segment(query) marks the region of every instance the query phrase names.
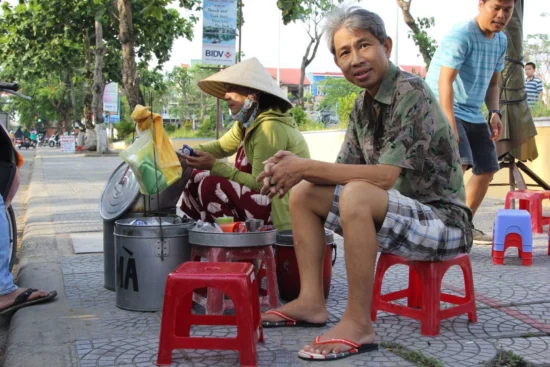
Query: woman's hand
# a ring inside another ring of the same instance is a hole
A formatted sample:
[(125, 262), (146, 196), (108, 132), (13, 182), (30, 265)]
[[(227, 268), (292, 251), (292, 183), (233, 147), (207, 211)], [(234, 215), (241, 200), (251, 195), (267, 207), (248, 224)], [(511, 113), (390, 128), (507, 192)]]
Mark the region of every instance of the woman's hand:
[(204, 170), (211, 170), (216, 162), (216, 158), (212, 154), (205, 152), (194, 150), (198, 157), (187, 156), (189, 155), (182, 154), (186, 161), (188, 166), (195, 169)]

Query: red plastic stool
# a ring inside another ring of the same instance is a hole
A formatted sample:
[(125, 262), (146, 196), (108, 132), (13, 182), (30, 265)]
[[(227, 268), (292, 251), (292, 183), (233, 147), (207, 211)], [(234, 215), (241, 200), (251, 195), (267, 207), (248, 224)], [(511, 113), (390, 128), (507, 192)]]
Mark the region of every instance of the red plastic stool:
[[(502, 251), (495, 250), (495, 246), (493, 242), (492, 256), (494, 265), (504, 265), (504, 256), (507, 249), (511, 247), (514, 247), (518, 249), (518, 254), (522, 261), (523, 266), (532, 266), (532, 250), (531, 246), (529, 251), (523, 251), (522, 237), (516, 233), (509, 233), (506, 237), (503, 249)], [(549, 249), (550, 252), (550, 246)]]
[(536, 233), (543, 233), (543, 226), (549, 224), (550, 224), (550, 217), (546, 216), (543, 216), (542, 207), (542, 200), (550, 199), (550, 191), (514, 190), (516, 191), (509, 191), (506, 196), (505, 205), (505, 209), (510, 209), (512, 200), (517, 199), (519, 200), (519, 209), (527, 210), (531, 216), (532, 231)]
[[(278, 286), (277, 279), (275, 259), (272, 246), (260, 246), (250, 247), (228, 248), (201, 246), (193, 244), (191, 254), (191, 261), (200, 261), (201, 258), (205, 258), (209, 262), (221, 262), (244, 261), (251, 262), (255, 260), (261, 260), (257, 276), (257, 283), (259, 290), (259, 300), (261, 306), (267, 306), (270, 308), (277, 308), (279, 304)], [(208, 289), (206, 296), (199, 292), (195, 292), (193, 297), (194, 301), (205, 307), (207, 314), (216, 315), (223, 314), (224, 310), (233, 307), (231, 300), (224, 300), (223, 292), (216, 289)], [(262, 280), (266, 277), (267, 289), (261, 288)]]
[[(440, 321), (455, 316), (467, 313), (469, 320), (473, 323), (477, 322), (474, 288), (471, 264), (468, 253), (461, 255), (449, 260), (432, 262), (426, 261), (413, 261), (391, 254), (381, 253), (378, 263), (374, 283), (371, 312), (371, 319), (375, 322), (377, 311), (384, 311), (419, 320), (421, 324), (421, 334), (431, 336), (439, 335), (440, 329)], [(409, 285), (407, 289), (381, 295), (382, 283), (385, 272), (395, 264), (407, 265), (409, 269)], [(442, 279), (449, 268), (454, 265), (458, 265), (462, 269), (465, 285), (465, 298), (441, 292)], [(455, 304), (456, 306), (441, 310), (439, 301)], [(406, 297), (408, 301), (407, 306), (400, 305), (392, 302)]]
[[(172, 360), (172, 350), (177, 349), (206, 349), (235, 350), (239, 351), (241, 366), (257, 366), (256, 347), (258, 341), (263, 342), (263, 330), (261, 324), (260, 313), (257, 289), (253, 266), (248, 263), (222, 263), (186, 262), (173, 272), (168, 275), (165, 294), (161, 326), (157, 365), (162, 366), (170, 365)], [(236, 314), (231, 316), (215, 315), (200, 315), (192, 313), (192, 295), (195, 288), (214, 287), (222, 290), (234, 301)], [(237, 325), (237, 334), (236, 338), (194, 337), (190, 336), (191, 325)]]

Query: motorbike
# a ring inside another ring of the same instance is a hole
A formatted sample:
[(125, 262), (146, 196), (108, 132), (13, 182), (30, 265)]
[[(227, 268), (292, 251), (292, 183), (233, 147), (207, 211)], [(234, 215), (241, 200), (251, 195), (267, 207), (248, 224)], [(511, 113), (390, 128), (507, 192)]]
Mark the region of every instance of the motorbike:
[[(8, 229), (9, 241), (9, 270), (12, 270), (16, 258), (17, 242), (17, 234), (16, 217), (11, 203), (15, 195), (20, 184), (20, 175), (19, 168), (22, 163), (22, 158), (16, 150), (11, 142), (8, 131), (4, 125), (0, 123), (0, 193), (4, 200), (5, 207), (9, 230)], [(30, 101), (30, 97), (18, 93), (19, 87), (18, 83), (6, 83), (0, 81), (0, 92), (12, 94)]]
[[(34, 148), (35, 146), (33, 141), (32, 141), (28, 138), (24, 138), (23, 140), (19, 139), (19, 141), (18, 148), (20, 149), (24, 147), (25, 148), (28, 150), (28, 148)], [(17, 146), (17, 141), (16, 144)]]
[(53, 135), (48, 139), (48, 145), (51, 147), (60, 147), (60, 142), (59, 135), (58, 133)]
[(45, 139), (45, 134), (43, 133), (39, 133), (37, 136), (37, 146), (41, 147), (47, 145), (47, 143)]

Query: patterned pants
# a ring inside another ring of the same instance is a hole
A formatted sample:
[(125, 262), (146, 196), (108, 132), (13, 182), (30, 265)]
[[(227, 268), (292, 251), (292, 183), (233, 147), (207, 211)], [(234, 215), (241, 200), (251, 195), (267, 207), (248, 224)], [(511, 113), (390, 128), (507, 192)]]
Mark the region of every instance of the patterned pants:
[(233, 216), (235, 221), (243, 221), (247, 219), (263, 219), (266, 224), (271, 224), (271, 202), (267, 195), (262, 195), (258, 192), (252, 190), (248, 187), (222, 177), (210, 176), (210, 171), (205, 171), (195, 170), (192, 174), (186, 187), (184, 190), (182, 199), (181, 210), (195, 220), (202, 220), (208, 222), (214, 222), (216, 218), (224, 216)]

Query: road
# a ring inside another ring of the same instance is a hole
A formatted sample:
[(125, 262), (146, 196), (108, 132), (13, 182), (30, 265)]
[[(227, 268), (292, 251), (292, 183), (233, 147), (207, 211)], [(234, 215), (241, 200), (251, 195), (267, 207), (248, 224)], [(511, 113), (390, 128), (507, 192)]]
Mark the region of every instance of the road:
[[(23, 232), (25, 224), (25, 219), (27, 204), (27, 194), (32, 172), (35, 152), (34, 149), (24, 149), (20, 151), (24, 158), (25, 162), (21, 169), (21, 184), (17, 193), (12, 203), (17, 219), (18, 241), (18, 249), (22, 241)], [(2, 366), (4, 361), (4, 356), (10, 322), (9, 318), (0, 318), (0, 366)], [(12, 271), (15, 278), (17, 275), (18, 267), (17, 262)]]

